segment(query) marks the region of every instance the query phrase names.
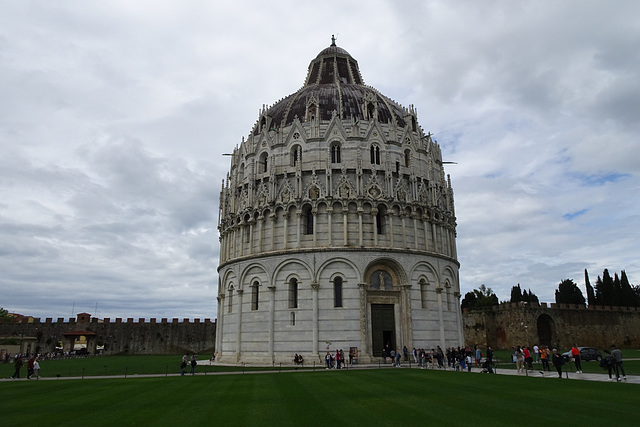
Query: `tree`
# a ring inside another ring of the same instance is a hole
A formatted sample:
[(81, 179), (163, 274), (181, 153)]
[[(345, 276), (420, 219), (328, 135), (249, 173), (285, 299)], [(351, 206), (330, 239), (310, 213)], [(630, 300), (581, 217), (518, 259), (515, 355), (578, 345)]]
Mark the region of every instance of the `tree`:
[(519, 283), (517, 286), (513, 286), (511, 290), (511, 295), (510, 302), (512, 303), (516, 303), (524, 300), (523, 299), (522, 291)]
[(464, 298), (461, 303), (461, 308), (475, 309), (483, 307), (488, 307), (500, 304), (498, 298), (495, 294), (492, 289), (487, 287), (483, 283), (478, 289), (474, 289), (473, 292), (467, 292)]
[(584, 305), (585, 301), (584, 297), (582, 293), (578, 287), (572, 279), (565, 279), (559, 284), (558, 288), (555, 292), (556, 303), (561, 304), (575, 304)]
[(534, 304), (539, 305), (539, 299), (529, 288), (528, 297), (526, 301), (527, 302), (531, 304)]
[(614, 285), (613, 280), (610, 275), (607, 269), (605, 269), (601, 280), (599, 275), (595, 287), (595, 291), (596, 301), (598, 305), (610, 306), (615, 305), (614, 302), (615, 299), (614, 294)]
[(596, 303), (596, 298), (594, 290), (590, 283), (587, 269), (585, 269), (585, 283), (587, 295), (587, 301), (589, 306), (597, 304)]
[(9, 320), (9, 314), (7, 310), (1, 307), (0, 308), (0, 322), (8, 322)]
[(621, 297), (621, 305), (627, 306), (631, 306), (635, 307), (640, 306), (640, 301), (637, 296), (629, 282), (626, 274), (625, 270), (622, 270), (620, 279)]

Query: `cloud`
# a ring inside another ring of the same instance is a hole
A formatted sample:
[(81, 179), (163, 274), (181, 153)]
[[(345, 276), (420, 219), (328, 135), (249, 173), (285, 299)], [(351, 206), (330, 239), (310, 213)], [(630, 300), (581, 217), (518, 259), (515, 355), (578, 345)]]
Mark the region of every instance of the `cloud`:
[[(586, 267), (595, 278), (605, 267), (615, 272), (624, 268), (633, 284), (640, 278), (639, 245), (630, 232), (640, 226), (637, 200), (640, 168), (638, 72), (640, 31), (636, 23), (640, 7), (628, 1), (617, 6), (602, 2), (480, 2), (409, 1), (399, 4), (382, 0), (370, 1), (365, 9), (358, 1), (329, 2), (320, 6), (286, 0), (263, 5), (242, 1), (231, 4), (134, 2), (116, 1), (108, 4), (16, 2), (5, 5), (0, 20), (0, 85), (3, 89), (0, 120), (0, 307), (42, 317), (65, 317), (73, 308), (107, 317), (215, 317), (218, 253), (217, 215), (219, 191), (230, 164), (225, 156), (249, 133), (261, 109), (296, 91), (303, 83), (310, 60), (330, 43), (331, 35), (358, 60), (365, 82), (405, 106), (415, 105), (422, 128), (435, 134), (446, 159), (459, 163), (447, 166), (455, 193), (462, 293), (486, 283), (504, 301), (516, 283), (534, 292), (544, 301), (553, 301), (558, 282), (568, 277), (580, 284)], [(321, 24), (311, 26), (306, 16)]]

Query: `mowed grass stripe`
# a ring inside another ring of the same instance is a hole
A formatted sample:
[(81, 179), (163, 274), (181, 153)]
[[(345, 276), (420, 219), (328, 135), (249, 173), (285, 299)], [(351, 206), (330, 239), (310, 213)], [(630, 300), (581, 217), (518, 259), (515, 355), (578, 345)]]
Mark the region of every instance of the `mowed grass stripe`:
[(640, 395), (639, 385), (568, 380), (401, 369), (379, 370), (365, 370), (218, 375), (127, 379), (20, 381), (2, 383), (3, 397), (0, 406), (4, 424), (25, 423), (68, 425), (77, 424), (78, 417), (89, 417), (92, 425), (174, 425), (188, 423), (203, 425), (222, 423), (226, 426), (312, 426), (330, 423), (377, 426), (388, 426), (390, 422), (407, 424), (420, 422), (436, 423), (440, 425), (507, 425), (526, 419), (526, 424), (550, 422), (571, 425), (602, 423), (633, 426), (637, 417), (635, 405)]

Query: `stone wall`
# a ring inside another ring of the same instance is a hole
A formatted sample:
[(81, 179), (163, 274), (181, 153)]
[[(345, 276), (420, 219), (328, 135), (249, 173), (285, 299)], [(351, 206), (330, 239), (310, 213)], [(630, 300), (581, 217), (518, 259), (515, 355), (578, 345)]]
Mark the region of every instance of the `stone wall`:
[(532, 305), (520, 303), (506, 303), (476, 311), (463, 311), (464, 334), (467, 345), (489, 345), (497, 349), (504, 349), (519, 345), (544, 344), (564, 349), (568, 348), (575, 344), (579, 346), (591, 346), (603, 349), (615, 344), (620, 347), (640, 348), (640, 309), (633, 307), (584, 306), (569, 304), (550, 304)]
[[(190, 353), (213, 354), (215, 345), (216, 322), (209, 319), (165, 319), (153, 319), (147, 320), (143, 318), (113, 319), (107, 318), (100, 320), (84, 313), (78, 315), (77, 319), (70, 318), (66, 321), (62, 317), (55, 320), (48, 318), (43, 321), (38, 318), (26, 318), (14, 320), (8, 323), (0, 323), (0, 343), (7, 340), (18, 341), (18, 345), (22, 352), (32, 352), (45, 353), (54, 350), (58, 342), (62, 341), (65, 351), (71, 350), (76, 337), (85, 336), (88, 342), (87, 349), (93, 355), (96, 345), (104, 346), (104, 354), (175, 354)], [(0, 344), (1, 349), (10, 346)]]

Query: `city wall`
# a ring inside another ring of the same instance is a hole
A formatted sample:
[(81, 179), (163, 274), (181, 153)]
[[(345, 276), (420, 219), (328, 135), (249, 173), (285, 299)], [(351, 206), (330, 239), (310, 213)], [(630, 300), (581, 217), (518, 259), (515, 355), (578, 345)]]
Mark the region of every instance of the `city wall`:
[(209, 319), (166, 319), (140, 319), (129, 318), (103, 319), (91, 318), (89, 314), (81, 313), (76, 319), (48, 318), (43, 321), (38, 318), (30, 318), (14, 319), (10, 322), (0, 323), (0, 342), (13, 342), (13, 345), (0, 344), (0, 348), (14, 353), (19, 351), (25, 353), (29, 352), (44, 353), (54, 350), (60, 341), (63, 345), (63, 351), (71, 351), (75, 343), (82, 337), (86, 340), (88, 353), (94, 354), (96, 346), (104, 346), (103, 354), (182, 354), (187, 353), (214, 354), (216, 322)]
[(567, 350), (573, 345), (595, 347), (601, 349), (610, 348), (612, 344), (628, 348), (640, 348), (640, 308), (630, 307), (589, 306), (569, 304), (549, 304), (506, 303), (472, 311), (463, 310), (464, 335), (467, 345), (488, 345), (498, 349), (505, 349), (519, 345), (543, 344)]

